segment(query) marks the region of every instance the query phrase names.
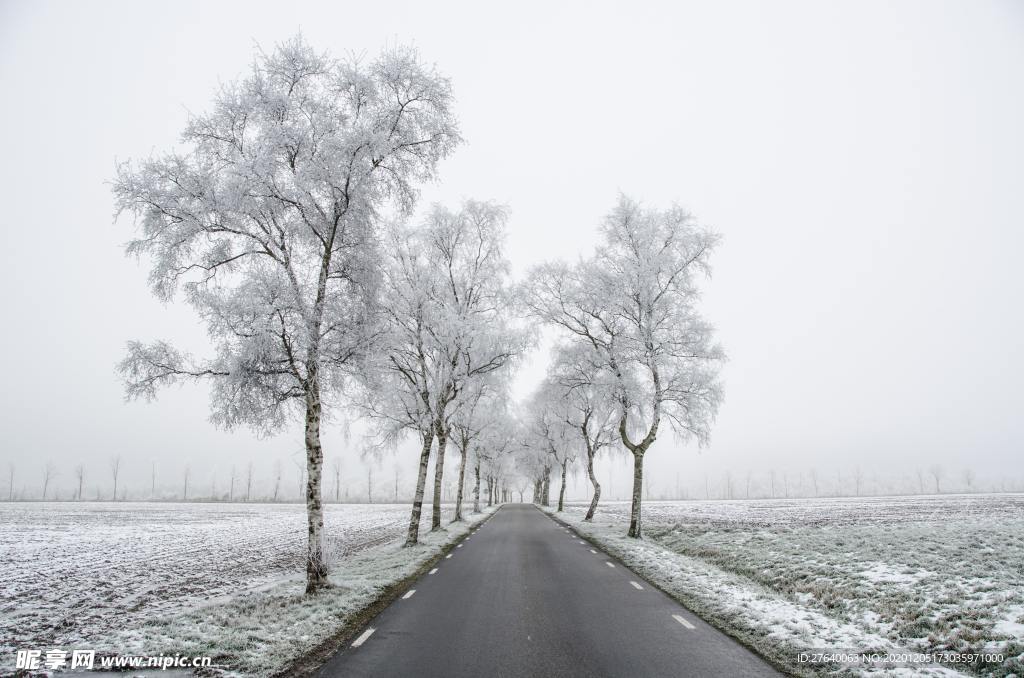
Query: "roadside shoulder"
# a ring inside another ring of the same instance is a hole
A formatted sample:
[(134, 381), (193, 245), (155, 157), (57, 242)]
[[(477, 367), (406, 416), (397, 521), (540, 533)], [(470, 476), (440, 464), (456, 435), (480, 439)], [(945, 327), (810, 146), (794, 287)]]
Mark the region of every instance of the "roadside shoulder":
[[(676, 553), (650, 539), (636, 540), (624, 536), (624, 526), (603, 521), (598, 517), (591, 524), (571, 513), (559, 513), (548, 507), (537, 507), (556, 521), (563, 524), (619, 560), (645, 580), (681, 603), (710, 624), (754, 650), (778, 669), (796, 676), (842, 675), (843, 670), (834, 664), (801, 663), (798, 659), (802, 653), (821, 652), (829, 648), (854, 649), (867, 652), (905, 652), (890, 641), (851, 624), (842, 622), (786, 599), (741, 576), (727, 572), (701, 560)], [(941, 666), (914, 667), (913, 675), (953, 676), (966, 675)], [(892, 675), (892, 668), (875, 670), (862, 667), (854, 673), (858, 675)]]
[(468, 513), (464, 522), (448, 524), (443, 531), (423, 534), (417, 547), (403, 548), (401, 539), (367, 550), (333, 565), (329, 577), (331, 587), (311, 596), (304, 595), (304, 580), (294, 576), (266, 589), (241, 593), (224, 603), (193, 610), (183, 615), (156, 620), (137, 629), (123, 632), (119, 642), (125, 654), (173, 654), (211, 656), (216, 666), (211, 675), (275, 676), (286, 677), (311, 675), (343, 644), (406, 590), (413, 581), (430, 569), (473, 530), (500, 510), (500, 505), (476, 514)]

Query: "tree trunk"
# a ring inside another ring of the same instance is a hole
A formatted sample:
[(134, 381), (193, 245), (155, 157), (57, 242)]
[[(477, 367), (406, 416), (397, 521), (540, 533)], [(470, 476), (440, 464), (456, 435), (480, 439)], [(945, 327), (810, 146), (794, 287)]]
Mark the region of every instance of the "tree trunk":
[(323, 513), (321, 495), (321, 476), (323, 457), (320, 438), (321, 408), (319, 385), (314, 375), (306, 400), (305, 442), (307, 455), (307, 473), (306, 496), (308, 533), (306, 594), (313, 593), (327, 585), (327, 572), (323, 547)]
[(461, 459), (460, 464), (458, 484), (455, 505), (455, 514), (452, 522), (458, 522), (463, 520), (462, 511), (462, 504), (464, 493), (465, 467), (466, 467), (468, 448), (468, 441), (461, 441), (460, 448), (460, 455)]
[(422, 432), (422, 447), (412, 510), (405, 546), (412, 546), (418, 544), (418, 536), (430, 453), (434, 435), (433, 428), (431, 427), (427, 430)]
[(551, 471), (550, 467), (545, 467), (541, 490), (541, 504), (544, 506), (550, 506), (550, 479)]
[(566, 490), (566, 483), (567, 465), (568, 459), (564, 459), (562, 463), (561, 484), (558, 501), (557, 512), (562, 512), (564, 505), (564, 498)]
[(473, 508), (474, 513), (480, 513), (480, 468), (479, 457), (475, 464), (474, 472), (475, 474), (475, 479), (473, 497), (474, 497)]
[(595, 514), (601, 492), (601, 487), (597, 479), (594, 469), (593, 463), (594, 459), (594, 455), (588, 441), (587, 471), (588, 476), (592, 484), (594, 491), (591, 502), (584, 520), (590, 522)]
[(443, 489), (442, 483), (445, 452), (448, 431), (439, 423), (436, 427), (437, 445), (438, 451), (435, 463), (435, 468), (434, 489), (432, 501), (432, 508), (431, 531), (437, 530), (441, 528), (441, 501)]
[(634, 468), (631, 513), (629, 530), (627, 536), (634, 538), (642, 538), (642, 527), (641, 514), (642, 508), (643, 464), (644, 451), (634, 451)]

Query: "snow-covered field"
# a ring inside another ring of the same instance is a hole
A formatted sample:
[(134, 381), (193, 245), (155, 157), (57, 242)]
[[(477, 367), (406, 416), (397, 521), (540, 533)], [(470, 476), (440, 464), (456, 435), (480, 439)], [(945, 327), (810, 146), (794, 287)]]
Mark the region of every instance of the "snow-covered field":
[(847, 499), (689, 502), (649, 502), (643, 507), (647, 542), (641, 545), (622, 537), (628, 525), (629, 503), (602, 504), (592, 526), (581, 523), (584, 506), (568, 507), (568, 520), (708, 618), (768, 654), (778, 663), (808, 674), (822, 670), (796, 666), (795, 655), (801, 651), (886, 649), (925, 652), (1003, 654), (1002, 661), (981, 661), (955, 666), (961, 672), (1000, 676), (1024, 674), (1024, 495), (962, 495)]
[[(196, 615), (214, 617), (246, 597), (276, 595), (300, 599), (306, 527), (304, 506), (255, 504), (160, 504), (120, 503), (4, 503), (0, 505), (0, 651), (5, 667), (16, 648), (37, 649), (83, 647), (124, 651), (127, 640), (139, 650), (165, 651), (153, 645), (151, 633), (137, 631), (159, 619), (170, 645), (176, 642), (165, 621)], [(365, 577), (360, 555), (395, 560), (393, 541), (403, 536), (409, 513), (409, 505), (330, 505), (325, 508), (327, 546), (334, 582), (350, 576)], [(422, 553), (407, 553), (393, 563), (402, 573), (439, 545), (429, 541)], [(373, 586), (363, 581), (360, 598), (344, 600), (348, 611), (372, 593)], [(205, 639), (216, 647), (216, 632)], [(370, 578), (376, 586), (388, 575)], [(423, 521), (429, 530), (429, 515)]]

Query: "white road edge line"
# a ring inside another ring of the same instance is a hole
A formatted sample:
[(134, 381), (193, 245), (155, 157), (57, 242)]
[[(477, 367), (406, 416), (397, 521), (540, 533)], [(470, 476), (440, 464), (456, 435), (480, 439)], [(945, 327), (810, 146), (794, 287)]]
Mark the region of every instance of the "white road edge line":
[(444, 557), (447, 559), (450, 559), (452, 556), (452, 554), (448, 554)]
[(411, 598), (416, 591), (417, 590), (414, 589), (410, 590), (405, 594), (402, 596), (402, 600)]
[(643, 590), (643, 588), (640, 584), (635, 581), (630, 581), (631, 585), (638, 590)]
[(462, 548), (463, 544), (459, 543), (461, 544), (458, 544), (456, 548)]
[(691, 630), (695, 629), (695, 626), (681, 616), (673, 613), (672, 617), (678, 622), (686, 628)]
[(583, 540), (579, 540), (579, 542), (581, 545), (585, 545), (585, 542)]
[(356, 648), (360, 646), (374, 633), (375, 629), (374, 628), (370, 628), (365, 631), (352, 643), (351, 647)]
[(607, 564), (610, 568), (614, 568), (615, 566), (614, 564), (610, 562), (606, 562), (606, 566)]
[(427, 574), (431, 574), (431, 575), (437, 572), (438, 570), (438, 568), (434, 568)]
[(590, 552), (593, 554), (597, 554), (597, 553), (594, 549), (590, 549)]

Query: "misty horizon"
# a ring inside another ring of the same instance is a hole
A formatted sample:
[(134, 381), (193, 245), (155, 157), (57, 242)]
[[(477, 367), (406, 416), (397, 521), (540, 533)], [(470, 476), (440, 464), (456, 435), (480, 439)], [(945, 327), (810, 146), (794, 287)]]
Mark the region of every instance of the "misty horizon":
[[(126, 403), (115, 367), (128, 340), (165, 338), (201, 356), (209, 350), (195, 313), (180, 303), (164, 304), (148, 295), (145, 267), (122, 253), (133, 231), (127, 218), (112, 224), (114, 163), (173, 147), (189, 114), (207, 111), (214, 88), (244, 72), (254, 43), (268, 48), (299, 31), (320, 49), (373, 53), (383, 45), (410, 43), (452, 78), (466, 145), (440, 166), (440, 181), (423, 189), (416, 221), (434, 201), (453, 207), (468, 194), (509, 205), (508, 252), (516, 281), (538, 262), (582, 257), (597, 243), (597, 225), (621, 190), (659, 208), (676, 201), (723, 235), (701, 305), (729, 355), (722, 374), (726, 394), (707, 449), (661, 437), (646, 459), (653, 492), (697, 497), (725, 493), (726, 473), (742, 488), (749, 472), (763, 492), (771, 472), (807, 486), (812, 468), (834, 493), (862, 472), (866, 491), (915, 492), (932, 465), (942, 467), (942, 487), (985, 490), (1022, 489), (1024, 440), (1016, 385), (1024, 379), (1024, 324), (1018, 303), (1024, 288), (1016, 261), (1024, 215), (1014, 181), (1022, 175), (1024, 98), (1019, 86), (1024, 14), (1014, 3), (833, 7), (798, 2), (775, 14), (743, 2), (741, 19), (723, 5), (627, 15), (613, 8), (546, 8), (543, 26), (523, 16), (508, 16), (500, 37), (463, 32), (416, 6), (388, 12), (388, 31), (368, 31), (386, 10), (359, 8), (338, 22), (327, 11), (300, 5), (283, 23), (270, 11), (234, 16), (225, 8), (183, 4), (183, 10), (115, 3), (89, 8), (48, 4), (9, 4), (0, 8), (0, 81), (25, 104), (0, 111), (16, 162), (1, 169), (9, 201), (1, 276), (11, 307), (1, 345), (14, 360), (3, 396), (2, 498), (39, 494), (46, 464), (56, 467), (52, 487), (67, 497), (78, 465), (86, 467), (85, 498), (110, 492), (109, 459), (122, 457), (122, 487), (146, 494), (154, 462), (165, 494), (179, 493), (186, 466), (199, 494), (253, 463), (264, 487), (281, 461), (289, 490), (303, 453), (301, 427), (265, 440), (244, 429), (224, 433), (208, 422), (208, 390), (191, 384), (167, 391), (154, 403)], [(323, 433), (327, 464), (339, 457), (353, 495), (372, 464), (386, 495), (392, 467), (407, 468), (416, 450), (408, 443), (368, 464), (359, 424), (334, 423)], [(515, 395), (523, 401), (546, 373), (548, 355), (540, 349), (529, 356), (516, 378)], [(625, 457), (597, 460), (598, 471), (625, 494), (630, 469)], [(166, 30), (155, 37), (142, 28), (158, 22)], [(561, 36), (575, 29), (579, 36), (570, 49)]]

